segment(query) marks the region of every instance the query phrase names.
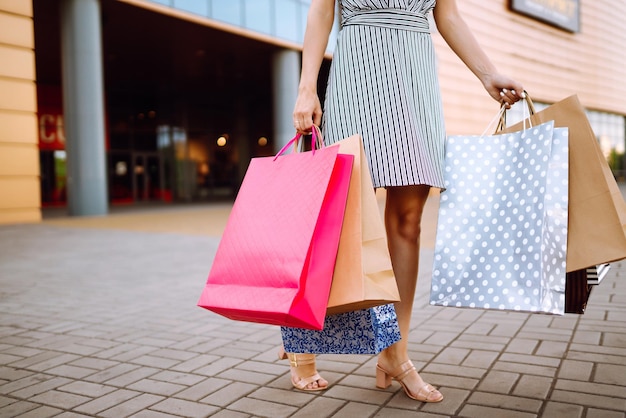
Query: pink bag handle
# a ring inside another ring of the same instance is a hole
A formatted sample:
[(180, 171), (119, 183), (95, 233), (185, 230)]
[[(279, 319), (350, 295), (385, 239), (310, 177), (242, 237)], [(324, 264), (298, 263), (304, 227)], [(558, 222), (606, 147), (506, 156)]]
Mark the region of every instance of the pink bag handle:
[[(311, 148), (314, 155), (316, 149), (316, 145), (319, 138), (319, 148), (324, 147), (323, 141), (321, 137), (321, 133), (318, 127), (314, 125), (312, 131), (311, 144)], [(275, 155), (274, 161), (288, 149), (292, 144), (297, 144), (299, 140), (302, 136), (302, 134), (298, 133), (283, 147), (282, 147), (280, 151)]]

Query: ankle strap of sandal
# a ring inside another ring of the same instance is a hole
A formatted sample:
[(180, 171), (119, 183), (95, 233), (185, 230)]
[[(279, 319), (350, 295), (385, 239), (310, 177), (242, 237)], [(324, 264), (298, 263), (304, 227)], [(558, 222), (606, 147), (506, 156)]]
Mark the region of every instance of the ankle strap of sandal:
[(313, 364), (315, 363), (315, 355), (313, 354), (288, 353), (289, 362), (292, 367), (296, 367)]
[(410, 372), (416, 371), (416, 369), (411, 360), (409, 360), (401, 365), (396, 369), (397, 375), (393, 377), (398, 381), (402, 381)]

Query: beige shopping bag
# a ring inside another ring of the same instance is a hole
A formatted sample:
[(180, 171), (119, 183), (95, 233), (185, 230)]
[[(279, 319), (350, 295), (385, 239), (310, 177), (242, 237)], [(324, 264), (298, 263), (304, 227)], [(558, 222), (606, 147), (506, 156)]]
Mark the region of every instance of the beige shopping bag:
[(334, 314), (363, 309), (399, 301), (399, 294), (388, 250), (384, 226), (377, 203), (360, 135), (355, 135), (338, 142), (340, 153), (355, 155), (345, 214), (329, 299), (327, 314)]
[[(569, 205), (568, 238), (566, 267), (567, 273), (626, 258), (626, 204), (603, 154), (583, 108), (577, 96), (573, 95), (536, 113), (530, 101), (531, 120), (534, 125), (553, 120), (556, 127), (568, 127), (570, 135), (569, 141)], [(520, 130), (521, 122), (504, 130), (508, 132)]]

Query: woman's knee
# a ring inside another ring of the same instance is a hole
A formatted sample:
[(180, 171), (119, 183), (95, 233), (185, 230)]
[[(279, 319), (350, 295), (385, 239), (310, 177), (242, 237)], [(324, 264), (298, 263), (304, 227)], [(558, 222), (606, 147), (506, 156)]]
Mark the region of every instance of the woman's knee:
[(412, 186), (393, 189), (388, 191), (385, 214), (387, 230), (388, 234), (397, 236), (403, 239), (415, 242), (419, 240), (421, 229), (421, 222), (423, 210), (428, 194), (428, 187), (420, 186)]
[(409, 241), (418, 242), (421, 231), (421, 212), (413, 211), (396, 212), (388, 214), (387, 219), (387, 224), (388, 234), (392, 234)]

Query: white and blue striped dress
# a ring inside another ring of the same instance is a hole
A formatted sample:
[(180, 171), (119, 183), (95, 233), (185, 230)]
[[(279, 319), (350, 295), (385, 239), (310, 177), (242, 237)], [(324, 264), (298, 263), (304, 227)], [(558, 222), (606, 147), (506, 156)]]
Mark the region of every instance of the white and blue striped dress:
[(435, 52), (429, 29), (428, 15), (435, 5), (436, 0), (339, 0), (341, 15), (341, 27), (331, 67), (324, 107), (323, 131), (328, 144), (358, 133), (362, 135), (375, 188), (424, 184), (442, 188), (445, 131)]

